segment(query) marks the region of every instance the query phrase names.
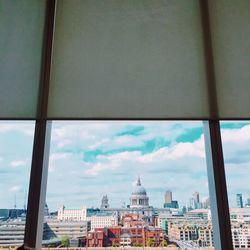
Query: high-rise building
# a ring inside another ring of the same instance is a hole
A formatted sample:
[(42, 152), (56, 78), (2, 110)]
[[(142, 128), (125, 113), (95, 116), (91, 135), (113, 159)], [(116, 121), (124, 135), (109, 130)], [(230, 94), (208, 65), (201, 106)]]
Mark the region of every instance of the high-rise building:
[(246, 204), (247, 207), (250, 207), (250, 198), (248, 198)]
[(243, 203), (242, 194), (238, 193), (240, 194), (236, 194), (236, 199), (237, 207), (239, 208), (243, 208)]
[(200, 202), (199, 192), (195, 192), (192, 194), (192, 198), (191, 201), (192, 199), (192, 203), (191, 207), (195, 209), (197, 209), (202, 208), (202, 204)]
[(200, 202), (199, 193), (200, 192), (194, 192), (193, 195), (192, 195), (195, 202), (195, 203), (199, 203)]
[(167, 190), (165, 193), (165, 203), (171, 203), (172, 201), (172, 191)]
[(172, 191), (168, 191), (170, 190), (166, 191), (165, 196), (165, 202), (163, 206), (165, 208), (177, 208), (175, 209), (179, 208), (178, 201), (174, 200), (172, 200)]

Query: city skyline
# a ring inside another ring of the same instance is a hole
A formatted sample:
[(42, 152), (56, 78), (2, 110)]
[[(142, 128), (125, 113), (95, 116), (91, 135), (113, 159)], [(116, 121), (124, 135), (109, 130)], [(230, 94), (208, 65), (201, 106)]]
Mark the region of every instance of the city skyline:
[[(199, 191), (201, 200), (208, 198), (208, 191), (202, 122), (137, 122), (53, 122), (47, 194), (47, 201), (49, 208), (53, 211), (63, 204), (67, 206), (77, 206), (85, 205), (89, 207), (100, 207), (102, 195), (108, 194), (110, 207), (121, 207), (123, 203), (129, 204), (129, 195), (138, 176), (142, 177), (142, 184), (146, 188), (149, 198), (149, 204), (155, 207), (163, 207), (165, 191), (172, 190), (174, 199), (180, 203), (180, 207), (187, 204), (195, 191)], [(33, 137), (34, 123), (30, 122), (1, 122), (0, 127), (0, 174), (6, 177), (0, 177), (3, 181), (0, 185), (2, 191), (0, 201), (0, 207), (13, 207), (15, 194), (18, 207), (23, 207), (24, 201), (27, 196)], [(250, 140), (250, 125), (246, 123), (231, 123), (222, 124), (222, 134), (230, 203), (235, 204), (235, 193), (243, 193), (244, 202), (249, 196), (247, 178), (249, 172), (247, 168), (250, 158), (247, 149), (247, 144)], [(237, 178), (233, 177), (235, 170), (239, 170)]]

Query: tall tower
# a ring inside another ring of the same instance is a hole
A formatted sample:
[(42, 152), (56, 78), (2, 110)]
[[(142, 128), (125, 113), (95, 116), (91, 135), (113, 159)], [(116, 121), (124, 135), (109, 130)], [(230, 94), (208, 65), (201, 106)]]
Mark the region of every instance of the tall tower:
[(173, 200), (172, 197), (172, 191), (168, 190), (165, 193), (165, 203), (163, 205), (164, 208), (175, 208), (175, 209), (179, 208), (178, 202), (177, 200)]
[(172, 191), (167, 190), (165, 193), (165, 203), (172, 203)]
[(236, 199), (238, 209), (239, 208), (243, 208), (243, 203), (242, 194), (238, 193), (240, 194), (236, 194)]
[(101, 207), (101, 209), (105, 209), (109, 208), (108, 198), (107, 195), (104, 195), (102, 198), (101, 205), (100, 209)]
[(199, 203), (200, 201), (199, 196), (199, 192), (194, 192), (193, 195), (192, 195), (195, 202), (195, 203)]
[(199, 192), (195, 192), (192, 194), (191, 203), (192, 203), (191, 207), (195, 209), (202, 207), (201, 206), (199, 195)]

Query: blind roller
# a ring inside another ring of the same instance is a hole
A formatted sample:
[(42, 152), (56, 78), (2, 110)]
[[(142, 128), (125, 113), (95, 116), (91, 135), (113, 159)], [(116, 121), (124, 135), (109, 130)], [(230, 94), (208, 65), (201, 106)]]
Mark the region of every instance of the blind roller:
[(207, 97), (199, 7), (199, 1), (153, 0), (104, 0), (59, 0), (57, 5), (50, 87), (48, 113), (49, 118), (200, 118), (208, 116)]
[(45, 10), (45, 5), (46, 1), (34, 0), (18, 0), (14, 1), (4, 0), (0, 0), (0, 70), (0, 118), (35, 118), (36, 114), (39, 79), (40, 75), (41, 58)]
[(249, 106), (250, 100), (249, 96), (250, 90), (250, 0), (244, 0), (237, 1), (231, 0), (217, 0), (215, 1), (209, 1), (210, 7), (210, 17), (214, 55), (218, 98), (219, 114), (220, 118), (250, 118), (250, 110)]

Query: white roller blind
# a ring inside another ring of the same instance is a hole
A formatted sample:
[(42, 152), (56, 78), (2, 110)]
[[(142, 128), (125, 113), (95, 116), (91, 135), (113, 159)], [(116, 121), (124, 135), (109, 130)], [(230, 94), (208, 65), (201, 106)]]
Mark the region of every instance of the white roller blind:
[(40, 73), (41, 56), (45, 9), (45, 1), (35, 0), (0, 0), (0, 118), (35, 118), (36, 115), (38, 88)]
[(199, 7), (199, 1), (189, 0), (104, 0), (59, 0), (57, 4), (49, 100), (48, 116), (52, 118), (195, 118), (208, 116), (207, 97)]
[(237, 1), (233, 0), (217, 0), (215, 1), (209, 1), (210, 7), (210, 12), (213, 43), (217, 87), (220, 118), (250, 118), (250, 0), (241, 0)]

